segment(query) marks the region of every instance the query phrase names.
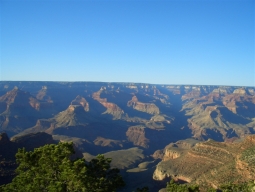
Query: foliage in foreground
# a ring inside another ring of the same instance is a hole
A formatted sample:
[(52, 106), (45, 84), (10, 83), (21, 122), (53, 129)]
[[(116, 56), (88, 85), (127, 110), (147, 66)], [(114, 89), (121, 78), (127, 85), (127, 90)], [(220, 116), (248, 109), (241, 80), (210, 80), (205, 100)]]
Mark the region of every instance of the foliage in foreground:
[(16, 160), (19, 165), (16, 170), (17, 176), (13, 179), (12, 183), (7, 184), (0, 187), (0, 191), (9, 192), (14, 191), (25, 192), (29, 191), (42, 192), (84, 192), (103, 191), (107, 192), (116, 191), (116, 189), (125, 185), (118, 169), (111, 169), (110, 166), (111, 159), (106, 158), (102, 155), (99, 155), (88, 163), (83, 159), (70, 160), (70, 158), (74, 152), (73, 143), (59, 143), (58, 145), (53, 144), (34, 149), (34, 151), (28, 152), (21, 148), (16, 155)]
[(191, 185), (189, 186), (185, 184), (179, 184), (174, 182), (174, 180), (171, 180), (168, 184), (167, 182), (167, 186), (166, 188), (168, 192), (199, 192), (199, 186), (195, 185)]
[(248, 183), (236, 184), (230, 184), (232, 183), (222, 185), (220, 188), (222, 192), (255, 192), (254, 182), (246, 182)]
[[(230, 183), (222, 185), (218, 190), (212, 188), (207, 190), (207, 192), (214, 192), (218, 191), (225, 192), (255, 192), (255, 183), (253, 182), (246, 182), (248, 183), (236, 184)], [(199, 187), (198, 185), (194, 185), (180, 184), (176, 183), (172, 180), (168, 183), (166, 188), (168, 192), (200, 192)]]

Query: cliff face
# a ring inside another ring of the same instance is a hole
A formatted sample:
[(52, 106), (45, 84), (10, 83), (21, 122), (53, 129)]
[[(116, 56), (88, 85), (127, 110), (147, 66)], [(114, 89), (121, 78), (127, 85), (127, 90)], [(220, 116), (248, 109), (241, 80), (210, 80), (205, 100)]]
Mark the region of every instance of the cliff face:
[(42, 86), (41, 90), (38, 91), (36, 95), (36, 99), (43, 101), (48, 101), (46, 102), (52, 103), (53, 102), (51, 98), (48, 94), (47, 86)]
[(133, 127), (129, 127), (126, 133), (126, 134), (128, 141), (132, 142), (135, 146), (140, 146), (146, 148), (150, 147), (149, 146), (148, 143), (149, 145), (149, 139), (146, 138), (145, 133), (145, 127), (141, 126), (131, 126)]
[(4, 95), (0, 97), (0, 101), (2, 109), (2, 113), (0, 115), (0, 126), (1, 124), (0, 130), (7, 130), (11, 132), (15, 132), (17, 133), (24, 129), (33, 125), (36, 121), (39, 116), (40, 103), (32, 96), (27, 92), (22, 91), (17, 88), (12, 89), (14, 90), (8, 92)]
[(102, 137), (98, 137), (94, 140), (94, 144), (100, 146), (106, 147), (117, 148), (121, 148), (123, 147), (123, 143), (120, 141), (116, 140), (108, 139)]
[(83, 96), (82, 98), (79, 94), (71, 103), (71, 105), (80, 105), (84, 107), (84, 110), (88, 112), (89, 110), (89, 104)]
[(159, 108), (153, 103), (145, 103), (139, 102), (136, 96), (134, 96), (133, 95), (132, 100), (128, 101), (127, 105), (128, 107), (132, 107), (137, 110), (139, 111), (146, 112), (146, 113), (156, 115), (160, 113)]
[(175, 159), (181, 156), (183, 152), (183, 150), (177, 148), (171, 147), (173, 148), (169, 148), (165, 149), (164, 158), (163, 156), (163, 161), (165, 161), (169, 159)]
[(253, 119), (255, 115), (254, 110), (255, 112), (254, 96), (250, 95), (243, 95), (242, 91), (239, 95), (239, 91), (237, 92), (228, 94), (227, 91), (223, 93), (225, 94), (211, 93), (208, 95), (196, 98), (188, 102), (183, 105), (182, 110), (190, 117), (188, 120), (188, 125), (192, 131), (194, 136), (197, 138), (207, 140), (205, 139), (212, 138), (219, 141), (227, 140), (227, 138), (236, 137), (243, 137), (247, 133), (253, 133), (253, 126), (248, 124), (253, 123)]
[(255, 101), (254, 97), (245, 93), (238, 94), (239, 92), (238, 93), (227, 95), (227, 96), (223, 98), (223, 104), (231, 111), (235, 114), (244, 115), (250, 117), (252, 117), (254, 113), (255, 109)]
[(100, 94), (107, 88), (102, 87), (104, 88), (102, 88), (98, 91), (92, 94), (94, 95), (92, 96), (94, 100), (96, 100), (106, 108), (106, 112), (105, 110), (104, 114), (110, 114), (112, 115), (114, 119), (120, 119), (124, 113), (124, 112), (120, 107), (113, 103), (107, 102), (107, 99), (105, 98), (100, 98)]
[(238, 143), (222, 143), (211, 140), (205, 141), (207, 142), (198, 143), (190, 149), (183, 150), (182, 148), (176, 148), (179, 150), (173, 150), (173, 147), (166, 150), (163, 159), (163, 161), (158, 164), (153, 176), (154, 179), (158, 180), (162, 180), (167, 177), (171, 177), (177, 179), (198, 184), (204, 189), (205, 189), (211, 186), (216, 188), (222, 184), (228, 182), (241, 182), (248, 181), (255, 178), (255, 174), (254, 170), (255, 166), (255, 155), (254, 151), (255, 141), (255, 135), (249, 136), (243, 141)]
[(178, 141), (175, 143), (171, 143), (164, 148), (163, 153), (162, 161), (166, 161), (170, 159), (174, 159), (178, 158), (184, 154), (193, 147), (196, 146), (194, 145), (200, 142), (198, 140), (190, 139), (185, 139), (187, 140), (182, 140)]

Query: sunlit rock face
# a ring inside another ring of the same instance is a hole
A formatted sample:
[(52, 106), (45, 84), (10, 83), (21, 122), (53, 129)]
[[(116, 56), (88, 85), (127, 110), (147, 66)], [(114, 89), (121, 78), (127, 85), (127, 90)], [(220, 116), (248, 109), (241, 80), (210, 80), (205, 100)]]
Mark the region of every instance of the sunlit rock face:
[(102, 92), (104, 92), (105, 89), (106, 91), (106, 87), (102, 87), (100, 90), (94, 93), (93, 94), (93, 99), (96, 100), (106, 108), (105, 114), (109, 114), (113, 116), (114, 119), (120, 119), (124, 113), (124, 111), (117, 105), (113, 103), (109, 102), (108, 102), (106, 98), (101, 98), (100, 96)]
[(82, 98), (79, 94), (71, 103), (71, 105), (82, 105), (80, 106), (84, 107), (85, 112), (86, 111), (89, 111), (89, 104), (83, 96)]
[(127, 104), (128, 107), (132, 107), (137, 110), (140, 111), (155, 115), (160, 113), (159, 108), (153, 103), (145, 103), (139, 102), (136, 96), (134, 96), (133, 95), (132, 100), (130, 100)]
[(225, 142), (218, 142), (211, 140), (204, 142), (199, 142), (189, 149), (187, 148), (183, 148), (177, 144), (168, 147), (165, 151), (163, 159), (158, 165), (154, 173), (153, 178), (157, 180), (162, 180), (167, 177), (171, 177), (176, 179), (201, 185), (205, 189), (212, 187), (216, 188), (228, 181), (234, 180), (237, 183), (248, 181), (254, 178), (255, 176), (254, 172), (255, 168), (254, 160), (255, 156), (254, 149), (255, 151), (255, 135), (248, 136), (242, 141), (233, 143)]

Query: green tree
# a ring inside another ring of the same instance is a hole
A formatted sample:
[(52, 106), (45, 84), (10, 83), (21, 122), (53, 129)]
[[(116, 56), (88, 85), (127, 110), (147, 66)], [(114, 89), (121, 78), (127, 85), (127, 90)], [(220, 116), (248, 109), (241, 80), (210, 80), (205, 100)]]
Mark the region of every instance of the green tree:
[(72, 143), (60, 143), (56, 145), (53, 144), (34, 149), (34, 151), (28, 152), (24, 149), (19, 149), (16, 155), (16, 160), (19, 165), (16, 171), (17, 175), (10, 184), (1, 186), (0, 190), (8, 192), (14, 191), (25, 192), (29, 191), (40, 192), (86, 192), (105, 191), (107, 192), (116, 191), (116, 189), (125, 185), (118, 169), (111, 169), (110, 166), (111, 159), (106, 158), (102, 155), (99, 155), (88, 163), (83, 159), (71, 160), (71, 156), (75, 153)]
[(253, 191), (255, 192), (254, 186), (254, 182), (248, 182), (239, 184), (228, 183), (220, 186), (220, 190), (223, 192), (253, 192)]
[(167, 182), (167, 186), (166, 188), (168, 192), (199, 192), (199, 186), (195, 185), (191, 185), (181, 184), (175, 183), (174, 180), (171, 180), (168, 184)]
[(209, 192), (217, 192), (217, 190), (213, 188), (210, 188), (206, 191)]

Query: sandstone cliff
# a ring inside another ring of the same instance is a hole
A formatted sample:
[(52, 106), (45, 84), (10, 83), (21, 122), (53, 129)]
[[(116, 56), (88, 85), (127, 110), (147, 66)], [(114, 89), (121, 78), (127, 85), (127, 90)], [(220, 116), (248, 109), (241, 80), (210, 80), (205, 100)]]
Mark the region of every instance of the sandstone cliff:
[(96, 100), (106, 108), (106, 112), (105, 110), (104, 114), (110, 114), (112, 115), (114, 119), (120, 119), (124, 113), (124, 112), (120, 107), (113, 103), (107, 102), (107, 99), (105, 98), (100, 98), (100, 95), (105, 89), (103, 86), (99, 91), (95, 92), (92, 97)]
[(128, 107), (132, 107), (137, 110), (140, 111), (155, 115), (159, 114), (160, 112), (158, 107), (153, 103), (145, 103), (139, 102), (136, 96), (134, 96), (133, 95), (132, 100), (130, 100), (127, 104)]

